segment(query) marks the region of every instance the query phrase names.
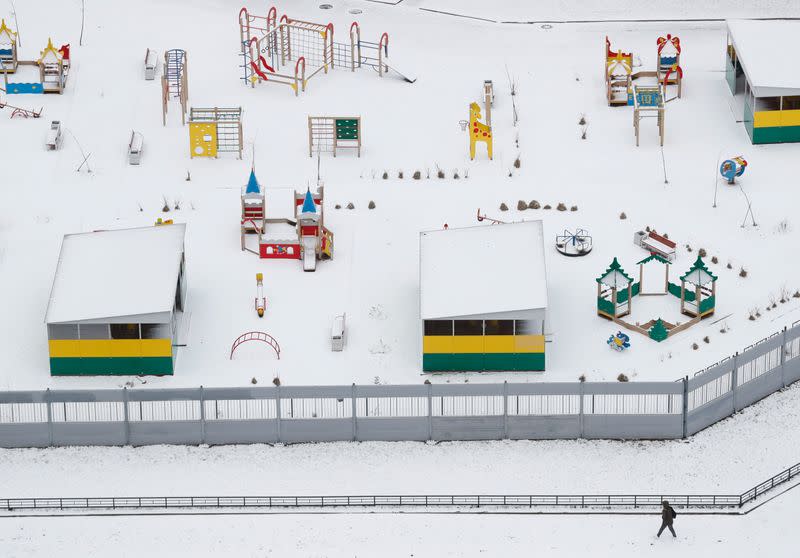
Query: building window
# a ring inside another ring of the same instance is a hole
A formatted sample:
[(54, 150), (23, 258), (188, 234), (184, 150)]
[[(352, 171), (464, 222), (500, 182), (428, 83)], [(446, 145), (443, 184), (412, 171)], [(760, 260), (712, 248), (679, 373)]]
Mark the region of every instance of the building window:
[(141, 324), (141, 339), (169, 339), (171, 336), (171, 325), (166, 323), (164, 324)]
[(783, 110), (800, 110), (800, 96), (783, 96)]
[(514, 335), (514, 320), (485, 320), (485, 335)]
[(781, 98), (779, 97), (757, 97), (755, 101), (755, 105), (754, 109), (756, 112), (771, 111), (776, 111), (780, 110)]
[(139, 324), (110, 324), (110, 333), (112, 339), (140, 339)]
[(537, 323), (531, 320), (515, 320), (514, 325), (515, 331), (515, 335), (539, 335), (542, 333), (536, 328)]
[(109, 339), (109, 324), (80, 324), (80, 338), (88, 340), (102, 340)]
[(79, 332), (77, 324), (50, 324), (47, 326), (48, 332), (48, 339), (53, 340), (75, 340), (79, 339)]
[(429, 336), (453, 336), (453, 320), (424, 320), (424, 335)]
[(483, 320), (454, 320), (454, 332), (456, 336), (477, 335), (483, 335)]

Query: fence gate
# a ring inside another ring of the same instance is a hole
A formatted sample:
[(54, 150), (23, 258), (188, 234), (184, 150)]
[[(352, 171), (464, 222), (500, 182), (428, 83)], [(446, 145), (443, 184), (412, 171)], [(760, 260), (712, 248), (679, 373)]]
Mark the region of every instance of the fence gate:
[(309, 156), (313, 156), (313, 152), (332, 152), (335, 158), (338, 149), (356, 149), (359, 157), (361, 150), (361, 116), (341, 117), (326, 117), (308, 116)]

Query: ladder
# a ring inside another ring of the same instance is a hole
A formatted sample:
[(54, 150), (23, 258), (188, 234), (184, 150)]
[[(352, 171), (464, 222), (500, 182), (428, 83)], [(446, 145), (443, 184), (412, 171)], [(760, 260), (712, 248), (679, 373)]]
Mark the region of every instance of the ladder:
[(333, 151), (335, 142), (336, 130), (335, 119), (328, 117), (309, 117), (309, 156), (313, 156), (315, 150), (319, 152), (326, 151)]
[(166, 64), (164, 72), (168, 87), (168, 92), (171, 97), (176, 99), (181, 98), (182, 88), (182, 80), (184, 69), (185, 51), (181, 49), (170, 49), (165, 54), (165, 58)]

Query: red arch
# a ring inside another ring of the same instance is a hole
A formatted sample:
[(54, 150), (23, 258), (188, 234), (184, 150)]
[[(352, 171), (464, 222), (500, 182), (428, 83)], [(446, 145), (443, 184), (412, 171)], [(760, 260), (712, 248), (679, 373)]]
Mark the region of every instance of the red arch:
[(250, 341), (261, 341), (266, 343), (272, 347), (276, 354), (278, 359), (280, 359), (280, 347), (276, 339), (267, 333), (255, 331), (251, 331), (240, 335), (232, 344), (230, 355), (230, 359), (232, 359), (236, 349), (238, 347), (244, 343)]

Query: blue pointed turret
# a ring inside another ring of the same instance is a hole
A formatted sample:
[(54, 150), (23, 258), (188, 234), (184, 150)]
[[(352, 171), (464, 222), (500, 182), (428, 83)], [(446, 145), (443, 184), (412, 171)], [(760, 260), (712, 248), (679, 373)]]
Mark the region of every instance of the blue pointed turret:
[(254, 169), (251, 169), (251, 173), (246, 187), (246, 193), (251, 194), (255, 193), (256, 194), (260, 193), (260, 186), (256, 178), (255, 174)]
[(301, 212), (302, 213), (316, 213), (316, 207), (313, 198), (312, 194), (310, 193), (310, 189), (307, 189)]

